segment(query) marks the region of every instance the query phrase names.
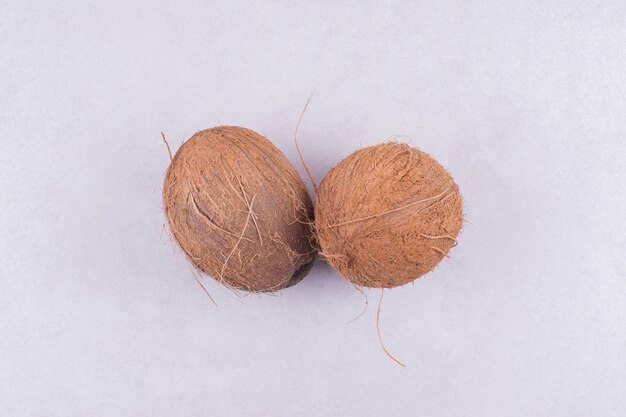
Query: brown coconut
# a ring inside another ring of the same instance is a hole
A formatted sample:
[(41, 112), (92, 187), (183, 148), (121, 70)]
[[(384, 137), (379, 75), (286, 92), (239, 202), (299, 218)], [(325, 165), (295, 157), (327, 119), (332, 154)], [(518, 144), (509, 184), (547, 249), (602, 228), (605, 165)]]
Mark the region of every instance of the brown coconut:
[(231, 126), (221, 126), (197, 132), (178, 150), (166, 174), (163, 191), (164, 210), (174, 237), (191, 262), (205, 273), (227, 286), (250, 291), (272, 291), (291, 286), (300, 281), (309, 272), (315, 256), (312, 231), (310, 225), (313, 213), (312, 204), (304, 183), (288, 160), (269, 140), (252, 130)]
[(455, 244), (457, 236), (462, 226), (462, 200), (458, 187), (445, 169), (426, 153), (405, 144), (390, 142), (356, 151), (331, 169), (319, 186), (315, 210), (315, 224), (321, 252), (333, 268), (356, 285), (369, 287), (390, 288), (410, 282), (430, 271), (436, 266)]

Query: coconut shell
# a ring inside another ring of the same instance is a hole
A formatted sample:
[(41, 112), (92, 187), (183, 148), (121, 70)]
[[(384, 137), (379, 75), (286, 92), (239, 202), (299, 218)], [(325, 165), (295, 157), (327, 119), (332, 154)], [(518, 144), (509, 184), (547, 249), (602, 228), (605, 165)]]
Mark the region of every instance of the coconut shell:
[(455, 244), (457, 236), (462, 226), (462, 200), (458, 187), (445, 169), (426, 153), (405, 144), (390, 142), (356, 151), (331, 169), (319, 186), (315, 210), (315, 224), (321, 252), (333, 268), (356, 285), (369, 287), (390, 288), (410, 282), (430, 271), (436, 266)]
[(227, 286), (250, 291), (273, 291), (293, 285), (301, 280), (309, 272), (315, 256), (311, 223), (313, 212), (312, 204), (304, 183), (288, 160), (269, 140), (252, 130), (230, 126), (220, 126), (196, 133), (178, 150), (166, 174), (163, 191), (163, 205), (172, 234), (191, 262), (205, 273)]

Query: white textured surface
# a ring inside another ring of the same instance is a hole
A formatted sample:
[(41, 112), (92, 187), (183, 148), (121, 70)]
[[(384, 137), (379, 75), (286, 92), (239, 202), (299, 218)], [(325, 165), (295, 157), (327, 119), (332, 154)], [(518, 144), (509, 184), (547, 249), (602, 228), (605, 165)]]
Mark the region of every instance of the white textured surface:
[[(626, 7), (623, 1), (455, 1), (384, 2), (287, 1), (273, 2), (219, 1), (54, 1), (24, 2), (0, 0), (0, 414), (4, 416), (464, 416), (626, 416), (626, 167)], [(301, 147), (316, 179), (353, 150), (401, 133), (437, 158), (454, 175), (465, 197), (467, 224), (451, 257), (424, 280), (386, 293), (381, 322), (386, 345), (408, 366), (404, 370), (385, 357), (378, 344), (374, 324), (378, 291), (371, 291), (369, 312), (356, 322), (345, 326), (364, 306), (360, 295), (321, 261), (302, 283), (273, 297), (250, 296), (239, 302), (208, 280), (219, 307), (215, 308), (195, 283), (181, 254), (174, 253), (163, 229), (160, 190), (168, 159), (159, 132), (165, 131), (174, 148), (195, 131), (221, 123), (246, 126), (267, 135), (303, 173), (292, 142), (292, 132), (305, 99), (314, 87), (317, 92), (301, 127)]]

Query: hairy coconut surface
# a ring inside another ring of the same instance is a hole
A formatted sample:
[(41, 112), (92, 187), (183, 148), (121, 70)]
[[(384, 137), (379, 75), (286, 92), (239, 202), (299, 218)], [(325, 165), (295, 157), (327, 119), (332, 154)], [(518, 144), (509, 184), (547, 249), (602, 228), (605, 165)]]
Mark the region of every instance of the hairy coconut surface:
[(260, 134), (245, 128), (229, 126), (220, 126), (195, 133), (176, 153), (166, 175), (163, 191), (164, 210), (174, 237), (191, 262), (204, 272), (227, 286), (250, 291), (273, 291), (293, 285), (301, 280), (309, 272), (315, 256), (313, 245), (314, 238), (310, 224), (313, 212), (312, 204), (304, 183), (288, 160), (273, 144)]
[(319, 186), (315, 210), (315, 224), (321, 252), (332, 266), (347, 279), (359, 286), (389, 288), (410, 282), (433, 269), (456, 243), (456, 238), (462, 226), (462, 199), (458, 188), (449, 174), (428, 154), (405, 144), (390, 142), (356, 151), (331, 169)]

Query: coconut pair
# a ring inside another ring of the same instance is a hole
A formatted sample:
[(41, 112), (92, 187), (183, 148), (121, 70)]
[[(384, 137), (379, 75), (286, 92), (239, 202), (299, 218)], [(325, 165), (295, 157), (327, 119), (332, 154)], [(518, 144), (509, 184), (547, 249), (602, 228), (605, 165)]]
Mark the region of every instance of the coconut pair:
[(271, 292), (294, 285), (308, 274), (317, 252), (344, 277), (359, 286), (389, 288), (410, 282), (433, 269), (455, 244), (462, 225), (462, 200), (457, 186), (449, 174), (429, 155), (405, 144), (391, 142), (358, 150), (332, 168), (316, 189), (315, 209), (304, 183), (292, 165), (272, 143), (260, 134), (242, 127), (220, 126), (196, 133), (177, 150), (167, 171), (163, 191), (163, 204), (172, 234), (190, 261), (203, 272), (229, 287), (256, 292)]

